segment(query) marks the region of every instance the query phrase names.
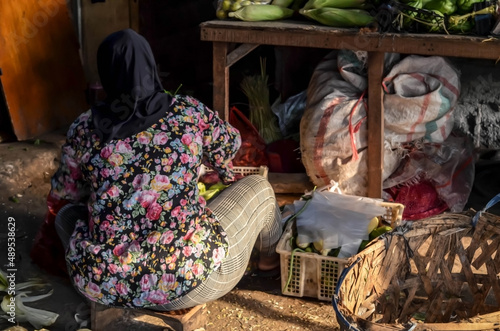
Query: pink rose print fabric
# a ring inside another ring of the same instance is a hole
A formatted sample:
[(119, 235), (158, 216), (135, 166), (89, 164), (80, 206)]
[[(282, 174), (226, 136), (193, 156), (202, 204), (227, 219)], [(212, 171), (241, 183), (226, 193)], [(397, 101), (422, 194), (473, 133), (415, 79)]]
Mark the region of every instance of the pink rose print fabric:
[(231, 161), (241, 144), (240, 133), (195, 98), (176, 95), (168, 112), (160, 121), (144, 131), (123, 140), (112, 140), (103, 147), (92, 131), (91, 111), (81, 115), (70, 127), (66, 143), (63, 147), (60, 167), (52, 178), (51, 197), (88, 204), (89, 220), (77, 220), (66, 256), (70, 275), (76, 288), (89, 299), (107, 305), (129, 307), (147, 307), (164, 304), (188, 293), (207, 278), (212, 271), (216, 270), (226, 255), (227, 243), (224, 230), (206, 207), (206, 202), (199, 194), (197, 187), (197, 173), (203, 161), (212, 165), (226, 182), (234, 181)]

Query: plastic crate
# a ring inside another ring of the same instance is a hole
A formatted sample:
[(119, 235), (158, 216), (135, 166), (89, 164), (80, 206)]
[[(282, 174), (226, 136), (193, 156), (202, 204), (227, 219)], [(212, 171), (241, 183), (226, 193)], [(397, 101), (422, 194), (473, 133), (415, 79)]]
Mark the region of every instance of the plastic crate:
[[(340, 276), (347, 263), (348, 259), (320, 255), (319, 253), (301, 252), (297, 251), (292, 254), (292, 247), (290, 241), (293, 235), (295, 220), (288, 223), (283, 234), (278, 243), (276, 251), (280, 254), (281, 274), (281, 288), (284, 295), (299, 297), (310, 297), (325, 301), (331, 301)], [(400, 204), (394, 203), (379, 202), (380, 205), (386, 208), (386, 215), (383, 215), (384, 219), (392, 224), (398, 224), (402, 217), (404, 206)]]
[(256, 174), (260, 175), (266, 178), (268, 177), (268, 167), (266, 166), (254, 167), (234, 166), (233, 169), (235, 173), (240, 174), (244, 176)]
[[(254, 167), (238, 166), (234, 166), (233, 169), (234, 173), (243, 175), (244, 176), (257, 174), (262, 176), (266, 178), (268, 177), (268, 167), (266, 166)], [(208, 172), (213, 171), (213, 170), (208, 167), (202, 164), (200, 172), (200, 176)]]
[[(292, 235), (294, 222), (289, 222), (277, 246), (277, 251), (280, 255), (281, 273), (281, 288), (284, 295), (299, 297), (315, 297), (320, 300), (331, 301), (338, 280), (347, 262), (347, 259), (325, 256), (316, 253), (300, 252), (294, 252), (292, 257), (292, 248), (290, 242)], [(292, 263), (290, 262), (293, 257)]]

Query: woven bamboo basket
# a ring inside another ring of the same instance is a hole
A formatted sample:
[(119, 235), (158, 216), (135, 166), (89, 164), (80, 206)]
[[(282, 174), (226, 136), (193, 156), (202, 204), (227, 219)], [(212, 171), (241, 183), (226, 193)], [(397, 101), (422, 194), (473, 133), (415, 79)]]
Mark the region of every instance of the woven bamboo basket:
[[(447, 213), (414, 222), (406, 222), (374, 241), (358, 254), (350, 258), (340, 278), (332, 301), (341, 330), (416, 330), (500, 330), (500, 217), (486, 212), (477, 213), (469, 211), (462, 213)], [(471, 221), (476, 214), (475, 225)]]

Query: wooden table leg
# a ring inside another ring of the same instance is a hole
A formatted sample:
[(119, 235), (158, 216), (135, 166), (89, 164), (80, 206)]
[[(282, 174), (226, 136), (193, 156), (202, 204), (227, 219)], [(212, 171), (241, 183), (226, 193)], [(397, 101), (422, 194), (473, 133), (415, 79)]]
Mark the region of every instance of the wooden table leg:
[(368, 172), (368, 197), (377, 198), (381, 198), (382, 194), (382, 179), (384, 163), (383, 157), (384, 153), (384, 116), (383, 99), (382, 80), (385, 52), (369, 52), (368, 57), (368, 123)]
[(235, 63), (259, 46), (258, 44), (242, 44), (235, 49), (229, 48), (229, 43), (217, 42), (213, 42), (213, 79), (214, 83), (213, 90), (213, 109), (219, 112), (222, 119), (229, 120), (229, 68)]
[(213, 110), (218, 112), (220, 117), (226, 120), (229, 120), (229, 67), (225, 64), (227, 63), (228, 43), (222, 42), (213, 42)]

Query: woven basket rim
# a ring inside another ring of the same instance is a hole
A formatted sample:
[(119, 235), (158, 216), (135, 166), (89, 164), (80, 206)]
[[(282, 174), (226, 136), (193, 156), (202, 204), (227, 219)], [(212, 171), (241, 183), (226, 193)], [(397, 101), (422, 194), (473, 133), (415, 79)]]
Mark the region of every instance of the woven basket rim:
[[(467, 229), (471, 231), (476, 231), (479, 227), (492, 226), (499, 231), (494, 233), (500, 234), (500, 217), (486, 212), (482, 212), (478, 224), (474, 227), (471, 221), (476, 212), (474, 209), (459, 213), (445, 213), (430, 217), (423, 220), (408, 222), (404, 221), (390, 233), (381, 236), (377, 239), (373, 241), (362, 251), (356, 255), (348, 259), (346, 267), (339, 278), (332, 302), (337, 318), (339, 324), (348, 330), (363, 330), (357, 328), (356, 325), (369, 325), (376, 326), (377, 330), (409, 330), (408, 324), (387, 324), (374, 322), (358, 316), (349, 313), (350, 310), (341, 303), (343, 287), (346, 286), (346, 277), (351, 276), (356, 270), (356, 265), (369, 258), (371, 254), (379, 250), (387, 249), (392, 239), (396, 236), (406, 235), (409, 236), (416, 234), (422, 236), (434, 236), (436, 230), (449, 228), (450, 233), (456, 232), (461, 229)], [(477, 325), (478, 322), (486, 321), (485, 327), (490, 326), (485, 329), (472, 328), (472, 330), (486, 330), (492, 329), (491, 316), (496, 323), (500, 323), (500, 307), (498, 307), (498, 312), (492, 313), (480, 314), (474, 317), (474, 321), (470, 322), (462, 320), (457, 323), (461, 325)], [(447, 327), (453, 324), (456, 326), (457, 322), (430, 323), (418, 323), (418, 328), (412, 327), (416, 330), (427, 327), (433, 330), (452, 330)], [(498, 298), (495, 307), (500, 305)], [(500, 254), (500, 250), (496, 250), (496, 255)]]

